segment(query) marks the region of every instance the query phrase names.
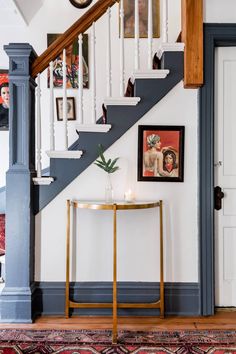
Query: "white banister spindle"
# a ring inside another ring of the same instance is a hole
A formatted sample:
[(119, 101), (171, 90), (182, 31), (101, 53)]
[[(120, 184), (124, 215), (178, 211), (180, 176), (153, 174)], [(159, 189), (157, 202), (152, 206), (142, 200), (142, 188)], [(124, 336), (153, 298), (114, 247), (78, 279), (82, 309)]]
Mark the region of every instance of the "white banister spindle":
[(112, 93), (112, 88), (111, 83), (112, 85), (111, 72), (111, 8), (109, 7), (107, 11), (107, 97), (111, 97)]
[(49, 68), (50, 72), (50, 149), (51, 151), (55, 150), (55, 136), (54, 117), (54, 92), (53, 73), (53, 61), (51, 61), (50, 64)]
[(163, 37), (162, 35), (163, 39), (163, 43), (168, 43), (168, 0), (163, 0)]
[(140, 54), (139, 39), (140, 35), (139, 30), (139, 0), (135, 0), (135, 70), (139, 70), (140, 64)]
[(124, 1), (122, 0), (120, 0), (120, 96), (123, 97), (124, 95)]
[(42, 160), (41, 151), (41, 97), (40, 78), (40, 74), (38, 74), (37, 77), (37, 155), (37, 178), (41, 178), (42, 176), (42, 167), (41, 158)]
[(83, 36), (81, 33), (78, 38), (79, 50), (79, 56), (78, 75), (78, 119), (80, 124), (83, 124)]
[(150, 69), (151, 71), (152, 67), (153, 57), (152, 58), (153, 50), (153, 11), (152, 0), (148, 0), (148, 69)]
[(67, 72), (66, 63), (66, 51), (64, 48), (63, 53), (63, 113), (64, 131), (64, 147), (66, 151), (68, 148), (68, 138), (67, 119), (67, 80), (66, 76)]
[(95, 33), (95, 21), (92, 25), (91, 32), (92, 30), (91, 40), (92, 38), (91, 55), (92, 59), (91, 82), (92, 102), (92, 123), (95, 124), (96, 124), (96, 61), (95, 44), (96, 40)]

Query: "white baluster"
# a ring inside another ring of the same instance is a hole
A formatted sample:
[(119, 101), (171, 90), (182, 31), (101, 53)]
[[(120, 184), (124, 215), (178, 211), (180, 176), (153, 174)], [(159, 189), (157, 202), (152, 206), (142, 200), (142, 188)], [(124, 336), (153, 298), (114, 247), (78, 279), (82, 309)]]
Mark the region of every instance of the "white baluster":
[(66, 151), (68, 148), (68, 136), (67, 117), (67, 84), (66, 75), (67, 71), (66, 64), (66, 51), (64, 48), (63, 53), (63, 113), (64, 131), (64, 147)]
[(41, 151), (41, 97), (40, 78), (40, 74), (38, 74), (37, 77), (37, 178), (41, 178), (42, 176), (42, 167), (41, 158), (42, 160)]
[(139, 35), (139, 0), (135, 0), (135, 70), (139, 70), (140, 64), (140, 58)]
[(148, 69), (151, 70), (152, 70), (153, 64), (153, 11), (152, 0), (148, 0)]
[[(41, 114), (41, 97), (40, 78), (40, 74), (38, 74), (37, 77), (36, 101), (36, 129), (37, 133), (36, 140), (37, 145), (36, 146), (36, 156), (37, 162), (36, 160), (37, 170), (37, 177), (33, 177), (33, 183), (36, 185), (47, 185), (51, 184), (54, 180), (54, 178), (52, 177), (42, 177), (42, 141)], [(51, 80), (50, 78), (50, 82), (51, 84)]]
[(163, 37), (162, 35), (163, 39), (163, 43), (168, 43), (168, 0), (163, 0)]
[(78, 78), (78, 115), (79, 119), (78, 119), (80, 124), (83, 124), (83, 36), (81, 33), (78, 38), (80, 39), (78, 40), (79, 46), (79, 59)]
[(54, 92), (53, 73), (53, 61), (51, 61), (50, 64), (49, 69), (50, 67), (50, 150), (53, 151), (55, 150), (55, 130), (54, 123), (55, 125), (54, 118)]
[(120, 0), (120, 96), (123, 97), (124, 95), (124, 4), (123, 0)]
[(95, 33), (95, 24), (94, 22), (91, 29), (92, 33), (91, 38), (92, 38), (91, 55), (92, 59), (91, 82), (92, 102), (92, 123), (95, 124), (96, 124), (96, 61), (95, 44), (96, 40)]
[(107, 97), (111, 97), (112, 93), (112, 88), (111, 83), (112, 85), (111, 70), (111, 8), (109, 7), (107, 11)]

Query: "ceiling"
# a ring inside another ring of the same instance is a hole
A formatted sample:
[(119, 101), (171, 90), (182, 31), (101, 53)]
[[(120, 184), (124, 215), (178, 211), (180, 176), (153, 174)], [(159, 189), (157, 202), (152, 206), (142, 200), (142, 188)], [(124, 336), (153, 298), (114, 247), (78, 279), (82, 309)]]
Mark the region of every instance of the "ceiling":
[(34, 16), (43, 4), (44, 0), (0, 0), (0, 27), (19, 26), (24, 26), (28, 25)]

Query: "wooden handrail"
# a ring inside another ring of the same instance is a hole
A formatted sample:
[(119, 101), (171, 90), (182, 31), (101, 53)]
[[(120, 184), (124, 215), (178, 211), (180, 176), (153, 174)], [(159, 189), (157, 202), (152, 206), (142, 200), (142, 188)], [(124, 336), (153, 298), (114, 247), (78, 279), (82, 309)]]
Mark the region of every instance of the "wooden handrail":
[(56, 59), (56, 57), (65, 49), (69, 47), (78, 36), (80, 33), (84, 33), (92, 24), (92, 23), (96, 21), (106, 12), (108, 8), (112, 6), (120, 0), (98, 0), (94, 5), (63, 34), (56, 39), (35, 61), (32, 66), (32, 70), (31, 74), (34, 78), (40, 73), (46, 69), (51, 61)]
[[(185, 68), (184, 79), (184, 84), (186, 88), (200, 87), (203, 83), (203, 4), (203, 0), (182, 0), (182, 26), (181, 39), (185, 44), (185, 53), (184, 64)], [(87, 29), (105, 13), (109, 7), (111, 7), (121, 0), (98, 0), (94, 5), (63, 34), (58, 37), (33, 63), (31, 73), (34, 78), (48, 67), (50, 62), (56, 59), (56, 58), (63, 50), (68, 48), (78, 36), (80, 33), (84, 33)]]

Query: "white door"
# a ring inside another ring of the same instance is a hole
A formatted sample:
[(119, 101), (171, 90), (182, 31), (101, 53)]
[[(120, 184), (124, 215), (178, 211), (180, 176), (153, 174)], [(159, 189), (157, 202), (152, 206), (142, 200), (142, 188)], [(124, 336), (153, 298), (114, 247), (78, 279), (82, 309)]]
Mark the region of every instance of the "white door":
[(224, 195), (222, 202), (222, 209), (215, 212), (215, 294), (216, 306), (229, 307), (236, 306), (236, 47), (216, 48), (215, 85), (215, 186), (220, 186)]

